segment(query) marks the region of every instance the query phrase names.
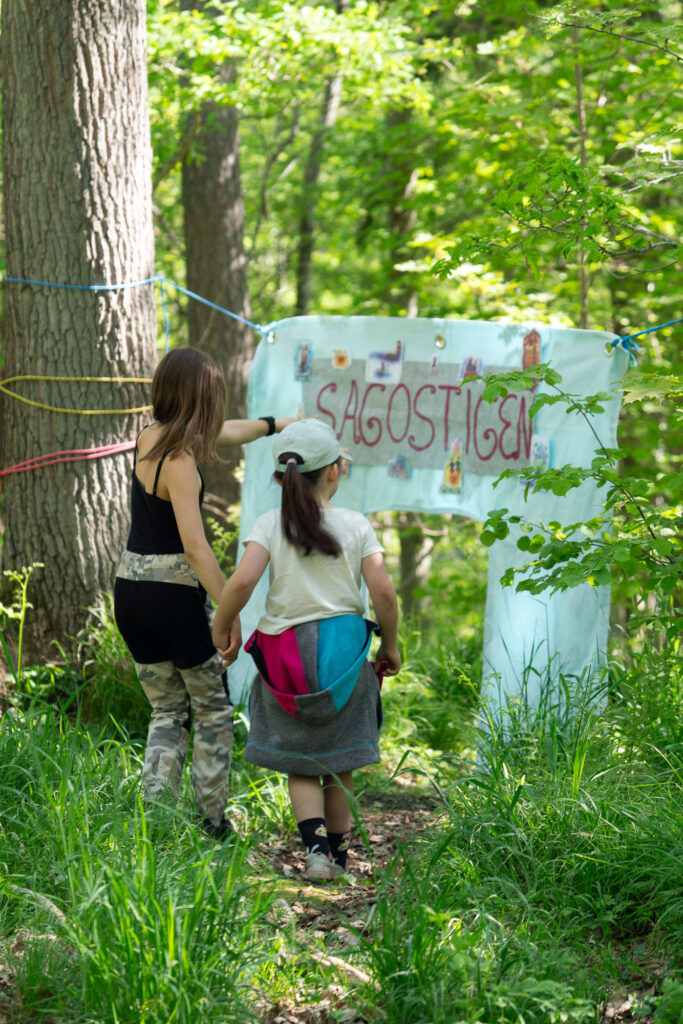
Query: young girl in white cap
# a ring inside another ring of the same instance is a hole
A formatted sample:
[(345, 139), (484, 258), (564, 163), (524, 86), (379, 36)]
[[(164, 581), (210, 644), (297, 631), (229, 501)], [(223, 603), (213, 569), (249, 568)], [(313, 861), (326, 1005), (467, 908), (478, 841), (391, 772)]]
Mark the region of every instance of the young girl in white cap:
[(361, 576), (370, 593), (381, 640), (375, 663), (383, 675), (395, 675), (401, 666), (397, 645), (397, 601), (376, 535), (364, 515), (329, 504), (339, 485), (343, 459), (351, 460), (341, 449), (333, 429), (313, 418), (289, 424), (274, 442), (275, 477), (282, 485), (282, 507), (257, 518), (247, 539), (245, 553), (221, 595), (214, 620), (213, 639), (220, 651), (226, 650), (232, 625), (268, 565), (270, 583), (265, 612), (246, 647), (259, 669), (250, 696), (250, 736), (243, 756), (248, 762), (287, 773), (293, 810), (307, 854), (306, 878), (329, 880), (345, 871), (351, 823), (347, 794), (353, 791), (352, 769), (379, 761), (378, 739), (382, 716), (378, 676), (366, 658), (375, 624), (365, 619)]

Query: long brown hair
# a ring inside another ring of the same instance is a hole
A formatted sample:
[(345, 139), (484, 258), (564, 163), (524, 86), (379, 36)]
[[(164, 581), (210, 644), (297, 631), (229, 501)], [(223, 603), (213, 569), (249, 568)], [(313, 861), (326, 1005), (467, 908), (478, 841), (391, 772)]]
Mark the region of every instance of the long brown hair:
[(313, 549), (336, 557), (341, 553), (340, 543), (322, 525), (321, 507), (315, 491), (315, 487), (329, 466), (322, 467), (307, 473), (300, 473), (296, 467), (304, 461), (299, 455), (293, 452), (282, 453), (279, 459), (279, 463), (286, 463), (286, 471), (276, 471), (273, 476), (282, 483), (281, 516), (283, 531), (287, 540), (308, 555)]
[(153, 378), (151, 392), (154, 418), (162, 427), (158, 440), (144, 458), (150, 460), (170, 451), (172, 459), (184, 451), (190, 451), (198, 461), (217, 459), (216, 442), (225, 418), (226, 398), (226, 385), (221, 371), (208, 356), (191, 347), (182, 347), (170, 351), (160, 361)]

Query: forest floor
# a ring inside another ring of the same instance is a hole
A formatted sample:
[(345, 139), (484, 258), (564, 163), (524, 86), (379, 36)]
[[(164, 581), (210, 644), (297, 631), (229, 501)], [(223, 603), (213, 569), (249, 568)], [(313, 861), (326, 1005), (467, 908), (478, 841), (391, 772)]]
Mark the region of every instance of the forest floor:
[[(438, 824), (441, 814), (438, 800), (404, 784), (391, 793), (373, 794), (371, 799), (363, 801), (362, 821), (366, 834), (365, 845), (355, 832), (349, 859), (349, 872), (341, 884), (309, 883), (302, 876), (306, 860), (295, 839), (271, 845), (261, 843), (250, 859), (254, 868), (267, 865), (270, 883), (275, 873), (279, 896), (275, 902), (280, 927), (288, 930), (291, 940), (302, 949), (302, 955), (339, 970), (344, 985), (329, 985), (326, 993), (316, 993), (315, 1002), (308, 1003), (300, 996), (262, 1004), (261, 1024), (364, 1024), (371, 1019), (348, 1003), (349, 982), (370, 983), (370, 977), (343, 958), (368, 935), (368, 925), (377, 897), (377, 887), (399, 853), (399, 844), (407, 852), (419, 843), (420, 837)], [(654, 1004), (661, 991), (661, 978), (670, 973), (665, 958), (653, 952), (648, 937), (644, 936), (640, 941), (612, 945), (613, 960), (623, 965), (622, 974), (610, 998), (599, 1007), (599, 1024), (650, 1024), (654, 1019)]]
[[(270, 915), (274, 929), (285, 937), (286, 956), (295, 968), (301, 964), (301, 984), (276, 998), (264, 992), (253, 1008), (261, 1024), (369, 1024), (382, 1018), (382, 995), (378, 992), (378, 1006), (372, 1007), (371, 985), (378, 985), (360, 966), (359, 949), (372, 932), (371, 920), (377, 906), (378, 886), (383, 888), (382, 898), (391, 902), (392, 892), (399, 890), (401, 851), (419, 853), (419, 845), (442, 821), (442, 804), (405, 776), (376, 791), (366, 792), (360, 799), (362, 829), (355, 829), (349, 861), (349, 873), (334, 883), (311, 883), (303, 878), (305, 859), (297, 837), (289, 836), (252, 844), (246, 858), (256, 881), (275, 893)], [(646, 935), (629, 942), (610, 941), (609, 950), (586, 946), (587, 962), (608, 955), (615, 966), (613, 991), (595, 1010), (595, 1021), (601, 1024), (660, 1024), (655, 1010), (663, 978), (672, 974), (663, 954), (654, 951)], [(21, 1024), (35, 1018), (22, 1012), (22, 1000), (15, 980), (31, 932), (18, 932), (5, 946), (10, 955), (0, 959), (0, 1024)], [(45, 1019), (50, 1024), (58, 1021), (48, 1013)], [(352, 998), (355, 986), (361, 985), (356, 999)], [(315, 960), (320, 966), (320, 972), (311, 966)], [(386, 872), (392, 873), (387, 887)]]

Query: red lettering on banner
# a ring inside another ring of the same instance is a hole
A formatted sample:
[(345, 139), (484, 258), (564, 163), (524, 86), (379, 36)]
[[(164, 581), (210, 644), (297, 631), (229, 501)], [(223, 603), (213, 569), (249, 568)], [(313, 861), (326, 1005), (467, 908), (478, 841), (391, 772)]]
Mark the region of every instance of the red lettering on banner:
[(459, 395), (461, 392), (461, 388), (456, 385), (438, 385), (439, 389), (447, 392), (444, 417), (444, 452), (448, 451), (449, 439), (449, 422), (450, 400), (450, 395), (451, 391), (455, 391)]
[(520, 397), (515, 393), (511, 393), (503, 398), (498, 408), (498, 414), (499, 418), (504, 425), (503, 429), (500, 433), (499, 438), (499, 448), (501, 456), (506, 460), (519, 458), (520, 442), (520, 435), (519, 418), (517, 424), (517, 446), (515, 450), (508, 454), (505, 450), (503, 444), (503, 439), (505, 434), (512, 425), (512, 421), (507, 419), (503, 416), (504, 406), (511, 400), (515, 401)]
[(475, 451), (479, 460), (486, 461), (492, 457), (498, 445), (498, 439), (495, 430), (489, 427), (485, 429), (482, 436), (483, 440), (490, 440), (490, 435), (493, 435), (493, 446), (489, 453), (484, 456), (479, 450), (477, 439), (477, 435), (478, 415), (481, 404), (484, 398), (480, 396), (475, 407), (474, 418), (474, 429), (473, 434)]
[(467, 399), (466, 412), (466, 437), (465, 454), (469, 454), (471, 435), (471, 389), (468, 388), (466, 394)]
[[(356, 381), (352, 378), (350, 391), (340, 429), (337, 434), (338, 439), (341, 439), (346, 421), (350, 419), (353, 424), (353, 439), (355, 444), (358, 444), (360, 440), (357, 429), (358, 406), (359, 398), (358, 387)], [(349, 408), (353, 399), (354, 406), (353, 412), (349, 414)]]
[(435, 438), (435, 429), (433, 421), (428, 417), (419, 412), (417, 405), (419, 397), (424, 390), (430, 390), (432, 394), (436, 394), (436, 387), (430, 384), (426, 384), (419, 388), (415, 396), (413, 403), (413, 410), (420, 419), (428, 423), (431, 429), (431, 435), (426, 444), (419, 446), (415, 443), (415, 436), (411, 435), (408, 439), (408, 443), (413, 450), (421, 451), (431, 446)]
[[(316, 411), (329, 422), (341, 441), (348, 420), (352, 424), (353, 443), (371, 448), (379, 444), (387, 433), (393, 444), (405, 443), (415, 452), (438, 449), (441, 443), (438, 439), (439, 417), (444, 416), (443, 447), (448, 448), (455, 428), (451, 420), (451, 413), (464, 440), (464, 455), (486, 464), (497, 453), (505, 462), (530, 459), (533, 424), (527, 415), (527, 394), (513, 392), (486, 405), (493, 406), (490, 412), (481, 412), (483, 397), (477, 397), (472, 388), (459, 385), (424, 383), (413, 393), (407, 384), (399, 382), (390, 390), (387, 384), (376, 382), (367, 384), (360, 395), (363, 384), (352, 378), (339, 395), (340, 386), (335, 382), (328, 382), (317, 392)], [(428, 425), (410, 434), (412, 416)], [(376, 388), (380, 393), (375, 402), (376, 413), (367, 410)], [(400, 419), (403, 429), (396, 434), (391, 420), (395, 423)], [(462, 405), (453, 407), (452, 396), (463, 399)], [(445, 392), (443, 407), (437, 397), (438, 390)], [(431, 414), (423, 411), (426, 392)], [(399, 394), (406, 404), (405, 410), (400, 409)], [(338, 409), (345, 400), (343, 416)], [(330, 402), (336, 412), (326, 406), (325, 401)], [(424, 443), (418, 442), (424, 436)]]
[[(386, 424), (389, 435), (394, 443), (401, 443), (407, 435), (410, 423), (410, 416), (411, 398), (410, 393), (405, 384), (401, 383), (395, 387), (390, 396), (387, 408)], [(399, 437), (395, 437), (391, 428), (391, 416), (392, 406), (395, 396), (402, 389), (407, 397), (407, 415), (405, 421), (405, 428), (403, 434)]]
[(330, 416), (332, 429), (336, 430), (336, 418), (332, 412), (321, 405), (321, 397), (326, 390), (331, 389), (333, 395), (337, 390), (337, 384), (332, 382), (325, 385), (318, 394), (316, 405), (317, 409), (323, 416)]
[(369, 447), (376, 445), (380, 441), (382, 434), (382, 429), (381, 422), (377, 417), (371, 416), (367, 422), (367, 427), (371, 428), (378, 427), (378, 432), (374, 441), (369, 441), (364, 434), (363, 423), (363, 419), (366, 403), (369, 395), (373, 388), (378, 388), (383, 392), (386, 388), (385, 384), (377, 383), (371, 383), (366, 389), (364, 395), (359, 414), (359, 431), (362, 443)]

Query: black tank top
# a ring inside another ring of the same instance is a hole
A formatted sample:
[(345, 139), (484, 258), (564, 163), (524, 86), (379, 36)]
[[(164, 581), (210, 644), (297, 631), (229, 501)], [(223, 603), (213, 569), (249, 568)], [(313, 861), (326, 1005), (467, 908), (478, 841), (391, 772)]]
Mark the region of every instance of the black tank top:
[[(139, 554), (179, 554), (184, 552), (171, 501), (160, 498), (156, 494), (160, 470), (168, 452), (163, 455), (158, 464), (151, 494), (146, 491), (135, 474), (137, 451), (137, 445), (134, 454), (131, 494), (131, 526), (126, 549)], [(201, 486), (199, 497), (199, 506), (201, 507), (204, 494), (204, 482), (200, 472)]]

